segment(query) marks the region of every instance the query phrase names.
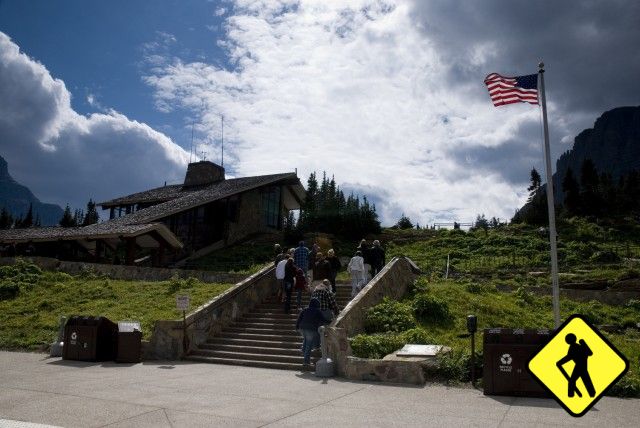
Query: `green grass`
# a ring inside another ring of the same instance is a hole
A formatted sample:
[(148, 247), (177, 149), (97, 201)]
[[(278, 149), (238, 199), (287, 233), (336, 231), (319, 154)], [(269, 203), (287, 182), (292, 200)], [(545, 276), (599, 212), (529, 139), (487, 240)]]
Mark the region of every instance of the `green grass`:
[[(421, 276), (411, 293), (403, 300), (392, 304), (385, 302), (370, 309), (367, 315), (367, 330), (373, 334), (358, 336), (352, 339), (352, 347), (355, 355), (368, 358), (378, 358), (398, 348), (399, 344), (407, 343), (406, 331), (422, 333), (413, 343), (435, 343), (452, 347), (455, 365), (468, 365), (469, 339), (458, 337), (466, 332), (466, 315), (473, 314), (477, 316), (479, 332), (485, 328), (553, 328), (552, 304), (549, 296), (540, 297), (526, 291), (524, 287), (513, 293), (496, 292), (492, 279), (482, 282), (471, 282), (467, 280), (430, 280)], [(630, 322), (640, 320), (640, 308), (632, 306), (612, 306), (594, 302), (582, 303), (561, 298), (561, 316), (564, 320), (573, 313), (583, 314), (595, 324), (615, 325), (623, 328)], [(604, 333), (631, 362), (631, 367), (621, 385), (625, 385), (624, 391), (612, 391), (617, 395), (640, 396), (640, 375), (637, 364), (640, 358), (640, 333), (635, 329), (628, 329), (619, 334)], [(428, 301), (432, 311), (448, 315), (439, 319), (416, 319), (420, 313), (416, 308), (424, 307), (423, 301)], [(445, 365), (458, 380), (465, 379), (469, 376), (461, 366), (454, 371), (450, 360)], [(414, 314), (413, 323), (407, 323), (406, 316), (398, 323), (398, 314), (412, 309)], [(477, 351), (482, 352), (482, 334), (477, 337)], [(401, 310), (398, 306), (406, 308)]]
[(21, 350), (39, 350), (56, 339), (59, 316), (83, 315), (104, 316), (115, 322), (122, 320), (140, 320), (144, 338), (149, 339), (153, 324), (156, 320), (181, 318), (181, 314), (176, 309), (175, 295), (180, 294), (189, 294), (191, 299), (191, 308), (194, 309), (229, 288), (233, 284), (215, 284), (203, 283), (193, 278), (184, 280), (176, 279), (158, 282), (130, 281), (119, 281), (102, 278), (90, 273), (75, 277), (59, 272), (41, 272), (37, 267), (23, 263), (17, 267), (7, 266), (0, 268), (0, 282), (5, 283), (18, 283), (20, 291), (16, 298), (0, 301), (0, 349)]

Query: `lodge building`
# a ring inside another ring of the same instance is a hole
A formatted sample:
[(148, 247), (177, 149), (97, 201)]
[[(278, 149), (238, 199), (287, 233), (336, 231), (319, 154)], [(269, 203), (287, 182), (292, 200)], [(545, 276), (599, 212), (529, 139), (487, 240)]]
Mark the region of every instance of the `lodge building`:
[(295, 173), (287, 173), (226, 179), (224, 168), (212, 162), (201, 161), (189, 164), (183, 184), (168, 185), (98, 203), (104, 210), (109, 210), (109, 220), (89, 226), (72, 228), (53, 227), (5, 230), (0, 231), (0, 245), (9, 246), (18, 254), (53, 257), (60, 259), (132, 264), (139, 258), (146, 257), (155, 266), (164, 266), (199, 252), (225, 247), (258, 233), (281, 230), (289, 211), (299, 209), (306, 191)]

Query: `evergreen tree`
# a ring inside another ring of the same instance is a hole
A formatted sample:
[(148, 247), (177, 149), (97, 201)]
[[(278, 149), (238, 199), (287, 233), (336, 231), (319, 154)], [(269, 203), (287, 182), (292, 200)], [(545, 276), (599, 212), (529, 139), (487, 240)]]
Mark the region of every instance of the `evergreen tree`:
[(64, 211), (63, 216), (59, 221), (59, 225), (63, 227), (74, 227), (78, 225), (75, 222), (74, 216), (71, 214), (71, 210), (68, 204), (67, 204)]
[(527, 189), (530, 193), (529, 195), (528, 202), (531, 202), (541, 185), (541, 177), (540, 175), (535, 168), (533, 168), (530, 173), (530, 185)]
[(581, 188), (580, 199), (581, 197), (581, 212), (586, 215), (599, 215), (601, 211), (602, 200), (601, 200), (599, 192), (599, 175), (592, 160), (588, 158), (585, 158), (582, 163), (581, 168), (580, 182)]
[(33, 210), (32, 203), (30, 203), (29, 209), (26, 216), (22, 222), (21, 225), (22, 228), (28, 228), (33, 226)]
[(562, 189), (564, 193), (564, 207), (568, 216), (578, 215), (581, 206), (580, 193), (580, 187), (574, 176), (571, 168), (568, 168), (562, 182)]
[(79, 226), (83, 224), (84, 220), (84, 211), (81, 209), (76, 209), (74, 212), (74, 220), (75, 226)]
[(87, 209), (86, 214), (82, 223), (82, 226), (87, 226), (93, 224), (98, 223), (99, 219), (99, 215), (96, 209), (96, 205), (91, 198), (87, 204)]
[(401, 217), (397, 223), (396, 223), (395, 227), (399, 229), (409, 229), (413, 228), (413, 225), (410, 219), (403, 213), (402, 213)]
[(474, 226), (475, 229), (482, 229), (486, 232), (488, 230), (489, 226), (489, 221), (486, 219), (484, 214), (480, 215), (477, 215), (477, 217)]
[(3, 207), (0, 213), (0, 229), (10, 229), (12, 226), (14, 221), (12, 216), (9, 212), (5, 207)]

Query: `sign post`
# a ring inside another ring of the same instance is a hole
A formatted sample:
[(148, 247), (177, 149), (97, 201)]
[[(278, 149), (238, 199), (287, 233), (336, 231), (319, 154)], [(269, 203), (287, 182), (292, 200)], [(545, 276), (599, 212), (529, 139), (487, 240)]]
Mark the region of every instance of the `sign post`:
[(186, 312), (189, 308), (190, 302), (190, 297), (187, 295), (177, 295), (176, 298), (176, 305), (177, 309), (182, 311), (183, 319), (183, 352), (186, 353), (188, 349), (188, 345), (186, 327)]

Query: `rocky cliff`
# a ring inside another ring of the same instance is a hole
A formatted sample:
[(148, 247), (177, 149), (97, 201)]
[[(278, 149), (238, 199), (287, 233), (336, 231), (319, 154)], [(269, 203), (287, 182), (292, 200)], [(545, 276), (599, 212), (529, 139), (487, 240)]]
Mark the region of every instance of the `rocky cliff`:
[(579, 180), (581, 166), (584, 159), (589, 158), (593, 161), (599, 173), (608, 172), (616, 179), (634, 169), (640, 171), (640, 106), (635, 107), (620, 107), (606, 112), (596, 120), (593, 128), (584, 130), (575, 138), (573, 148), (561, 155), (556, 164), (556, 172), (554, 176), (554, 188), (556, 196), (556, 203), (562, 203), (564, 197), (561, 184), (568, 168), (572, 169), (575, 177)]
[(34, 220), (39, 216), (42, 225), (57, 225), (63, 214), (63, 209), (57, 205), (42, 203), (35, 196), (28, 188), (16, 182), (11, 176), (8, 171), (8, 165), (4, 158), (0, 157), (0, 210), (3, 206), (11, 213), (14, 218), (25, 216), (29, 209), (30, 204), (33, 204), (33, 212)]

